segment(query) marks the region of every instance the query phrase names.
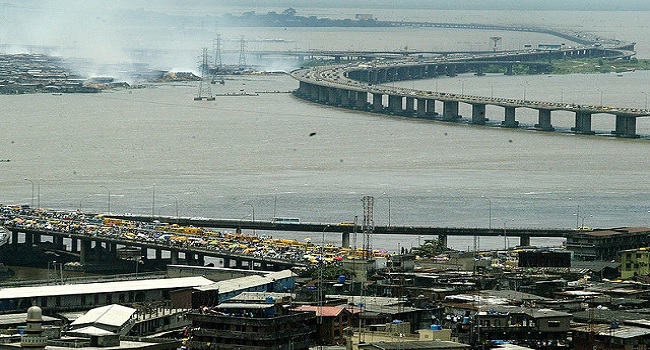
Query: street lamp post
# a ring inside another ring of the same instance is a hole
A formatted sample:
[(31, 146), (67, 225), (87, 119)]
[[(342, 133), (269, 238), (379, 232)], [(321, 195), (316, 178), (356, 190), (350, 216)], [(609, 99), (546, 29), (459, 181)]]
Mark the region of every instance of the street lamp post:
[(103, 185), (101, 185), (98, 187), (106, 189), (108, 193), (108, 209), (107, 213), (110, 214), (111, 212), (111, 192), (109, 188)]
[(523, 100), (525, 103), (526, 99), (526, 92), (528, 83), (526, 80), (526, 82), (522, 84), (523, 88)]
[(600, 98), (599, 102), (599, 106), (602, 106), (603, 104), (603, 90), (599, 89), (596, 89), (597, 92), (599, 92), (599, 96)]
[(151, 214), (152, 218), (155, 216), (155, 182), (152, 186), (152, 210)]
[(175, 208), (176, 220), (178, 224), (179, 218), (179, 213), (178, 198), (176, 196), (169, 194), (167, 194), (168, 196), (173, 198), (175, 201)]
[[(252, 211), (252, 220), (254, 224), (255, 218), (255, 209), (254, 205), (248, 202), (243, 202), (244, 205), (247, 205), (251, 207)], [(257, 234), (256, 233), (255, 229), (253, 227), (253, 235)]]
[(277, 200), (277, 189), (274, 189), (274, 199), (273, 214), (273, 218), (277, 217), (276, 216)]
[(34, 199), (35, 185), (34, 181), (27, 178), (24, 178), (25, 181), (29, 181), (31, 184), (31, 192), (30, 205), (33, 209), (34, 205)]
[(83, 200), (84, 200), (93, 196), (94, 195), (88, 195), (80, 199), (79, 206), (79, 210), (82, 211), (82, 206)]
[[(507, 225), (508, 221), (505, 221), (504, 224), (503, 228), (504, 238), (504, 247), (507, 253), (508, 249), (508, 245), (507, 230)], [(514, 219), (510, 220), (513, 221), (514, 221)]]
[(392, 227), (391, 226), (391, 197), (386, 194), (386, 192), (384, 192), (383, 195), (387, 197), (388, 203), (388, 228)]

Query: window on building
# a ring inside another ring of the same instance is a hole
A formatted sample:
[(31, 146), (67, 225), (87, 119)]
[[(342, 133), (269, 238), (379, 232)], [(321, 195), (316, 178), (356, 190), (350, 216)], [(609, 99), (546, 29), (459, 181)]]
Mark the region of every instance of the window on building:
[(559, 321), (548, 321), (548, 327), (551, 328), (559, 328), (561, 324), (561, 322)]

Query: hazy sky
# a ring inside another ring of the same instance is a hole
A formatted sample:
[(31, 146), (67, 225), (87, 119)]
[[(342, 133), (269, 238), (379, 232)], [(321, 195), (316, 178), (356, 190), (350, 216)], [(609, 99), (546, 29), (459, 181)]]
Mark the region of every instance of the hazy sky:
[[(133, 50), (151, 48), (152, 42), (157, 42), (157, 47), (180, 52), (189, 49), (188, 44), (202, 36), (202, 32), (214, 31), (214, 16), (229, 12), (239, 14), (249, 10), (264, 13), (273, 10), (280, 12), (284, 9), (292, 7), (298, 11), (298, 16), (324, 12), (308, 10), (311, 8), (323, 9), (323, 0), (107, 0), (0, 0), (0, 50), (7, 52), (25, 52), (25, 47), (54, 45), (60, 48), (56, 55), (91, 58), (97, 62), (126, 62), (134, 60), (129, 56)], [(327, 7), (362, 9), (366, 13), (373, 13), (373, 9), (410, 9), (411, 13), (418, 8), (450, 10), (468, 9), (475, 10), (553, 10), (566, 11), (573, 10), (608, 11), (621, 10), (632, 11), (650, 10), (650, 0), (340, 0), (327, 0)], [(193, 52), (183, 59), (185, 66), (193, 65), (196, 58)]]

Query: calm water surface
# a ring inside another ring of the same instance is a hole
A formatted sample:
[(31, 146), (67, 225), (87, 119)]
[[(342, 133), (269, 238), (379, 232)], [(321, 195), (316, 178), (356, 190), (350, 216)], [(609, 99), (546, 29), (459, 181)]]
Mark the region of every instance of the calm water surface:
[[(351, 111), (309, 103), (284, 93), (244, 97), (218, 97), (216, 102), (193, 101), (197, 84), (151, 85), (144, 89), (115, 91), (98, 94), (0, 96), (1, 112), (0, 159), (12, 159), (0, 164), (0, 203), (31, 203), (45, 207), (103, 212), (108, 210), (108, 188), (111, 193), (111, 212), (171, 215), (191, 216), (237, 218), (252, 216), (253, 207), (256, 220), (269, 220), (273, 215), (297, 217), (304, 221), (323, 222), (350, 221), (363, 213), (361, 197), (374, 195), (374, 224), (488, 227), (574, 227), (578, 222), (593, 227), (648, 226), (650, 220), (649, 141), (510, 130), (444, 123)], [(467, 76), (399, 83), (400, 86), (481, 95), (567, 102), (643, 108), (647, 102), (648, 72), (633, 72), (620, 77), (614, 74), (551, 76)], [(482, 49), (493, 32), (450, 34), (437, 30), (335, 29), (343, 40), (323, 41), (323, 30), (271, 28), (256, 32), (262, 38), (281, 37), (293, 42), (281, 44), (301, 48), (388, 48), (397, 47), (442, 48), (471, 46)], [(580, 18), (593, 14), (603, 21), (562, 21), (563, 13), (522, 13), (519, 17), (557, 28), (568, 22), (606, 36), (638, 41), (639, 56), (648, 53), (647, 40), (639, 37), (648, 30), (636, 14), (573, 13)], [(294, 90), (298, 84), (287, 76), (239, 76), (212, 87), (216, 93)], [(393, 250), (417, 244), (418, 237), (396, 237), (374, 236), (374, 247)], [(503, 33), (503, 45), (515, 46), (546, 41), (547, 37), (525, 37), (520, 33)], [(457, 22), (500, 23), (505, 18), (471, 12)], [(593, 128), (606, 134), (614, 128), (612, 116), (594, 116)], [(572, 126), (574, 115), (553, 113), (553, 124), (563, 129)], [(518, 110), (518, 120), (527, 125), (536, 122), (536, 111)], [(516, 243), (487, 238), (480, 241), (484, 249)], [(453, 248), (464, 249), (472, 245), (471, 238), (451, 238)], [(319, 234), (272, 233), (276, 236), (320, 239)], [(491, 120), (500, 120), (504, 111), (488, 106), (487, 113)], [(638, 133), (650, 134), (648, 118), (639, 120)], [(222, 29), (225, 36), (241, 35), (242, 29)], [(557, 240), (533, 240), (533, 244), (560, 244)], [(276, 66), (290, 68), (294, 63), (283, 61)], [(337, 243), (339, 236), (327, 236), (325, 240)], [(462, 105), (461, 114), (468, 115), (469, 109)], [(458, 12), (445, 18), (462, 16)]]

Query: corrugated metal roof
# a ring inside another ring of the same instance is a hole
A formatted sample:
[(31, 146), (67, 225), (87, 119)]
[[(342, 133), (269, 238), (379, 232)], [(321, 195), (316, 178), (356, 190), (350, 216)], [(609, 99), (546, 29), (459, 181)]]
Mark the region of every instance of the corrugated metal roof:
[(216, 306), (216, 309), (262, 309), (273, 308), (275, 304), (255, 303), (223, 303)]
[(91, 325), (101, 324), (116, 327), (120, 327), (128, 322), (136, 311), (136, 309), (131, 308), (116, 304), (115, 304), (105, 306), (92, 309), (88, 311), (88, 312), (71, 323), (71, 326), (76, 327), (84, 325)]
[[(26, 322), (26, 318), (27, 314), (25, 313), (10, 314), (0, 315), (0, 325), (23, 324)], [(44, 322), (52, 322), (60, 319), (52, 317), (44, 315), (43, 314), (42, 318)]]
[(183, 277), (181, 278), (155, 279), (110, 282), (103, 282), (83, 284), (26, 287), (8, 288), (0, 289), (0, 300), (5, 299), (14, 299), (38, 297), (51, 296), (59, 296), (84, 294), (105, 293), (123, 292), (160, 289), (169, 289), (188, 288), (208, 285), (214, 282), (204, 277)]
[(220, 294), (225, 294), (230, 292), (244, 289), (265, 284), (269, 284), (281, 279), (289, 278), (296, 275), (290, 270), (284, 270), (282, 271), (270, 273), (265, 276), (248, 276), (227, 280), (217, 282), (209, 285), (199, 286), (196, 289), (203, 291), (214, 290), (218, 290)]
[(89, 326), (87, 327), (80, 328), (72, 331), (70, 332), (73, 333), (91, 335), (109, 335), (116, 334), (94, 326)]

